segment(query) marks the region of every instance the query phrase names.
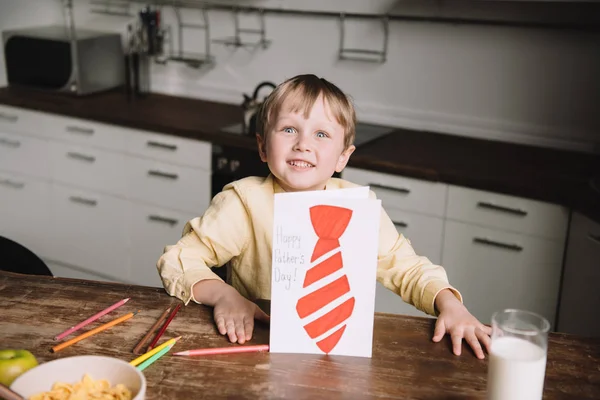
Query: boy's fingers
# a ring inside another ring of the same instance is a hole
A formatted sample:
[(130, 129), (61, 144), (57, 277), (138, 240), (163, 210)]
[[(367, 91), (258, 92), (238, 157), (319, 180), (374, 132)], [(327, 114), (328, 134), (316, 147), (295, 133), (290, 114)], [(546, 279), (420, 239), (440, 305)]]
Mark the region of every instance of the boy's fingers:
[(438, 319), (435, 326), (434, 333), (432, 340), (435, 342), (439, 342), (442, 339), (446, 332), (445, 327), (443, 320)]
[(476, 328), (475, 333), (479, 339), (479, 340), (484, 346), (488, 354), (490, 353), (491, 349), (491, 339), (489, 335), (485, 332), (477, 329)]
[(244, 320), (245, 337), (247, 341), (251, 341), (252, 335), (254, 324), (254, 319), (252, 318), (245, 317)]
[(480, 328), (481, 332), (482, 331), (489, 336), (493, 335), (492, 334), (492, 328), (486, 325), (481, 324), (483, 325)]
[(236, 318), (235, 321), (235, 332), (237, 339), (238, 343), (242, 344), (245, 342), (246, 338), (245, 330), (244, 325), (243, 318)]
[(225, 335), (227, 332), (226, 326), (225, 325), (225, 321), (223, 317), (221, 316), (217, 316), (215, 319), (216, 324), (219, 332), (221, 335)]
[(226, 322), (227, 333), (229, 338), (229, 340), (233, 343), (234, 343), (238, 340), (237, 339), (235, 332), (235, 325), (233, 320), (231, 319)]
[(461, 355), (462, 343), (462, 337), (463, 337), (462, 333), (460, 334), (453, 333), (452, 335), (451, 333), (451, 338), (453, 346), (453, 351), (455, 355), (459, 356)]
[(484, 358), (484, 354), (478, 339), (476, 335), (473, 331), (470, 331), (465, 334), (465, 338), (468, 344), (470, 345), (474, 352), (477, 358), (482, 359)]

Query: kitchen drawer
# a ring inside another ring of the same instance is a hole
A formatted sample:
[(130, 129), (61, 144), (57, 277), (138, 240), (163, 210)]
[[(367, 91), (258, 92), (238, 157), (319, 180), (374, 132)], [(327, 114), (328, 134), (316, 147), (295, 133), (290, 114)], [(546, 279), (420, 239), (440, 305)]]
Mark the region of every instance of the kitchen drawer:
[(112, 278), (118, 281), (127, 281), (129, 277), (129, 254), (130, 232), (128, 223), (130, 208), (129, 201), (90, 191), (69, 188), (54, 183), (51, 195), (51, 220), (52, 234), (49, 239), (52, 245), (46, 258), (101, 276)]
[(136, 204), (132, 207), (130, 217), (131, 235), (131, 281), (136, 284), (148, 286), (163, 287), (156, 265), (159, 258), (163, 253), (165, 246), (175, 244), (181, 237), (186, 222), (197, 216), (192, 213), (183, 213), (156, 207)]
[(211, 144), (207, 142), (154, 133), (139, 131), (132, 131), (127, 134), (127, 149), (130, 154), (150, 159), (177, 165), (181, 165), (199, 168), (207, 171), (211, 171)]
[(48, 252), (49, 246), (48, 239), (50, 235), (49, 203), (51, 183), (30, 177), (0, 171), (0, 235), (22, 244), (40, 257)]
[(477, 225), (492, 227), (519, 233), (550, 238), (563, 241), (566, 234), (568, 222), (568, 209), (560, 206), (528, 199), (454, 186), (450, 185), (448, 195), (447, 219), (473, 223)]
[(48, 117), (47, 119), (48, 114), (27, 110), (20, 108), (0, 105), (0, 131), (20, 133), (28, 135), (45, 137), (46, 135), (43, 129), (47, 125)]
[(507, 308), (517, 308), (531, 311), (541, 314), (551, 322), (553, 330), (558, 298), (564, 246), (562, 241), (553, 240), (486, 228), (460, 222), (446, 221), (443, 250), (443, 265), (447, 272), (450, 283), (462, 293), (465, 305), (474, 316), (484, 323), (489, 323), (494, 312)]
[(417, 212), (434, 216), (443, 217), (445, 208), (447, 185), (440, 183), (423, 181), (411, 178), (353, 168), (345, 168), (342, 174), (343, 179), (347, 180), (354, 183), (370, 187), (382, 201), (383, 206), (386, 210), (393, 208)]
[(127, 169), (130, 198), (148, 204), (171, 209), (190, 212), (196, 215), (201, 215), (207, 208), (211, 198), (210, 173), (203, 170), (180, 166), (134, 157), (129, 157)]
[(66, 143), (54, 142), (50, 145), (51, 152), (53, 175), (55, 181), (119, 196), (127, 196), (128, 192), (127, 185), (127, 178), (124, 172), (126, 166), (125, 155), (89, 147)]
[(0, 128), (0, 170), (5, 170), (28, 175), (49, 179), (51, 178), (49, 165), (48, 144), (45, 140), (6, 132)]
[(125, 148), (127, 136), (126, 129), (115, 125), (105, 124), (88, 120), (65, 117), (57, 115), (48, 115), (46, 124), (43, 128), (44, 133), (51, 139), (88, 146), (123, 152)]
[[(397, 230), (407, 238), (418, 255), (426, 257), (433, 263), (438, 264), (441, 262), (441, 255), (444, 223), (443, 219), (404, 211), (391, 208), (386, 210), (390, 218), (396, 226)], [(403, 301), (401, 297), (388, 289), (378, 282), (376, 288), (375, 311), (380, 312), (406, 315), (421, 316), (429, 316)]]
[(88, 271), (82, 269), (51, 260), (47, 259), (42, 259), (46, 264), (54, 277), (77, 279), (90, 280), (94, 281), (117, 282), (122, 282), (110, 277), (100, 276)]

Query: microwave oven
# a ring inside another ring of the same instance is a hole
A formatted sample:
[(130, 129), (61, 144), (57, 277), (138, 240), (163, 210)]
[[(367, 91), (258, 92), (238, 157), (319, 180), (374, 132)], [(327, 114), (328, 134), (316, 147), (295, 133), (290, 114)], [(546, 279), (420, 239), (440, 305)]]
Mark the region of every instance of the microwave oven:
[(83, 95), (111, 89), (123, 85), (125, 80), (125, 66), (124, 53), (120, 34), (116, 33), (76, 29), (73, 42), (71, 41), (67, 28), (62, 26), (39, 27), (2, 31), (3, 47), (8, 85), (25, 87)]

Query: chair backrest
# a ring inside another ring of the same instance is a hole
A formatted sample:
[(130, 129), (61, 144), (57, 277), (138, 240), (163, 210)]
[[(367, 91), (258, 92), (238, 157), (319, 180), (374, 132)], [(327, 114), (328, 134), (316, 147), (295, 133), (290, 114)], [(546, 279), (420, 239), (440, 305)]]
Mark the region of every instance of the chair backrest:
[(25, 274), (40, 275), (45, 275), (52, 276), (52, 273), (45, 263), (34, 253), (22, 245), (7, 238), (0, 236), (0, 270)]

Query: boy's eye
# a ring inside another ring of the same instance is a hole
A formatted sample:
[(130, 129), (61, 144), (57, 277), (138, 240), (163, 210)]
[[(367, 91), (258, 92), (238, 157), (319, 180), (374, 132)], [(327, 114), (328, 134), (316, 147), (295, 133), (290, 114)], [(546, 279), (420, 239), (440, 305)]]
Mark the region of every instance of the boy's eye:
[(327, 136), (328, 135), (324, 132), (320, 131), (316, 133), (317, 137), (322, 138), (326, 138)]
[(283, 129), (284, 132), (289, 133), (294, 133), (295, 131), (295, 129), (291, 127), (287, 127)]

